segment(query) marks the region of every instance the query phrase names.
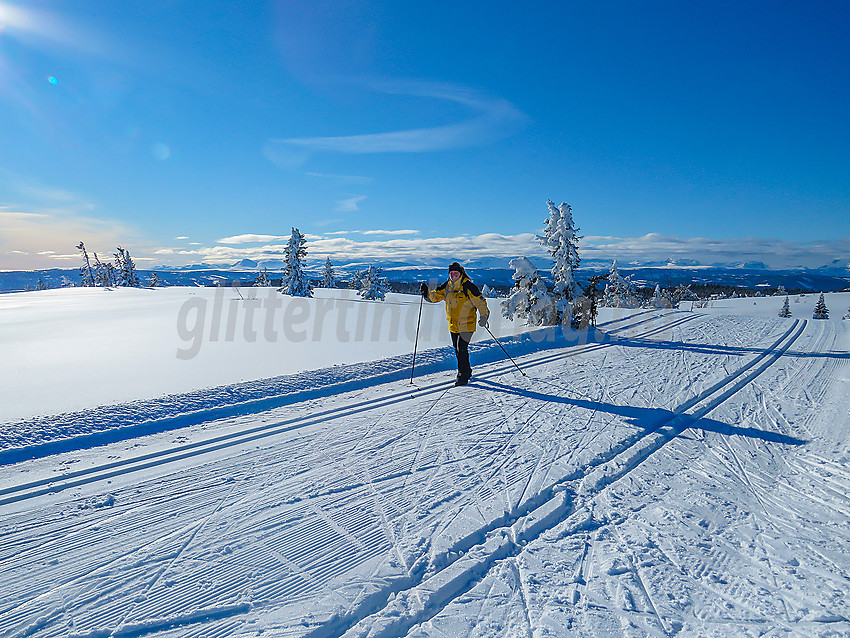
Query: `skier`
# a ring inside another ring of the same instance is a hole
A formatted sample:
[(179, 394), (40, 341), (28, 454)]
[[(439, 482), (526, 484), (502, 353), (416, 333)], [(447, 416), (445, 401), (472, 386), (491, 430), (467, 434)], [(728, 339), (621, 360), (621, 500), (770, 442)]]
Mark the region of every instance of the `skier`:
[(447, 317), (453, 345), (456, 354), (458, 370), (456, 386), (466, 385), (473, 373), (469, 361), (468, 346), (476, 327), (476, 311), (481, 314), (477, 324), (488, 329), (490, 313), (485, 300), (478, 288), (470, 279), (461, 265), (454, 261), (449, 267), (449, 280), (430, 291), (426, 283), (422, 283), (420, 290), (424, 299), (433, 303), (445, 300)]

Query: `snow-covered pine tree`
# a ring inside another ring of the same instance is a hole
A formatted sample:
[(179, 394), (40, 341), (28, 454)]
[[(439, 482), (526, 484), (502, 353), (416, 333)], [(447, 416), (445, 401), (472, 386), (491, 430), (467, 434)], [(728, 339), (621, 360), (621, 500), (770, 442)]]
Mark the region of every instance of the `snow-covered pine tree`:
[(528, 324), (532, 326), (547, 325), (554, 325), (557, 317), (556, 303), (540, 279), (537, 269), (527, 257), (519, 257), (510, 261), (510, 265), (514, 270), (513, 278), (515, 282), (512, 292), (501, 304), (502, 315), (511, 321), (515, 318), (526, 319)]
[(277, 291), (287, 295), (303, 297), (312, 297), (312, 288), (303, 271), (302, 261), (306, 256), (306, 240), (303, 234), (296, 228), (292, 226), (292, 233), (284, 252), (286, 264), (284, 270), (281, 287)]
[(824, 319), (824, 320), (829, 318), (829, 311), (826, 305), (823, 293), (821, 293), (819, 298), (814, 309), (813, 315), (813, 319)]
[(631, 275), (625, 278), (619, 273), (617, 260), (614, 260), (610, 271), (607, 278), (608, 282), (603, 293), (601, 305), (606, 307), (621, 308), (634, 308), (638, 306), (637, 299)]
[(103, 263), (99, 258), (97, 253), (93, 253), (95, 264), (95, 285), (101, 287), (105, 287), (107, 288), (116, 286), (116, 280), (115, 269), (111, 263)]
[(786, 294), (783, 306), (778, 316), (782, 318), (788, 318), (792, 317), (792, 312), (791, 314), (789, 298)]
[(321, 287), (326, 288), (335, 288), (337, 284), (335, 272), (330, 258), (327, 257), (322, 272), (322, 278)]
[(39, 278), (36, 285), (36, 290), (40, 291), (49, 289), (49, 286), (40, 278)]
[(486, 284), (484, 284), (481, 289), (481, 293), (483, 297), (488, 298), (492, 296), (493, 296), (493, 292), (491, 288)]
[(787, 296), (787, 292), (784, 286), (780, 284), (777, 289), (776, 296), (780, 296), (784, 295)]
[(364, 274), (361, 280), (361, 287), (359, 293), (361, 298), (369, 300), (379, 300), (383, 301), (387, 292), (389, 292), (389, 287), (387, 279), (382, 276), (382, 268), (370, 265), (368, 269)]
[(158, 274), (156, 272), (152, 272), (150, 277), (149, 277), (147, 282), (148, 286), (152, 288), (159, 287), (161, 284)]
[(557, 207), (550, 199), (547, 203), (549, 210), (549, 216), (545, 223), (543, 234), (536, 237), (552, 257), (553, 263), (551, 271), (554, 282), (552, 297), (556, 306), (555, 323), (570, 321), (571, 313), (570, 306), (576, 295), (577, 285), (574, 278), (574, 270), (578, 268), (579, 263), (577, 230), (572, 217), (570, 204), (564, 203)]
[(841, 318), (844, 320), (850, 320), (850, 308), (848, 308), (848, 310), (846, 314)]
[(660, 287), (660, 284), (657, 284), (651, 300), (649, 304), (651, 308), (660, 309), (669, 309), (673, 307), (673, 302), (667, 291), (663, 291)]
[(263, 267), (262, 271), (259, 272), (255, 281), (253, 284), (253, 287), (267, 287), (271, 285), (270, 280), (268, 276), (267, 268)]
[(600, 282), (608, 280), (606, 275), (594, 275), (589, 278), (588, 284), (584, 287), (582, 296), (577, 299), (573, 306), (573, 314), (571, 324), (572, 329), (582, 329), (596, 325), (598, 310), (598, 304), (600, 297), (600, 293), (598, 286)]
[(95, 287), (95, 278), (92, 270), (91, 263), (83, 242), (82, 241), (77, 245), (77, 249), (80, 250), (84, 261), (83, 265), (80, 269), (80, 273), (82, 280), (80, 285), (84, 287)]
[(62, 274), (61, 280), (60, 287), (65, 288), (70, 287), (74, 287), (74, 282), (66, 276)]
[(128, 250), (118, 246), (114, 254), (116, 267), (117, 283), (118, 286), (134, 287), (140, 287), (140, 281), (136, 272), (135, 265)]
[(362, 287), (362, 281), (365, 276), (367, 271), (355, 271), (351, 279), (349, 286), (350, 289), (357, 290), (359, 291)]

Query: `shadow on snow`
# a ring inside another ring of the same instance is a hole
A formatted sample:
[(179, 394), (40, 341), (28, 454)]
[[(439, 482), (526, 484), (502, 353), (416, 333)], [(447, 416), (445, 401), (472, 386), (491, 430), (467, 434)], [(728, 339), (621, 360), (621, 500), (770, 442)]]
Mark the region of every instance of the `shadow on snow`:
[[(566, 404), (591, 410), (604, 412), (622, 417), (630, 424), (649, 433), (678, 416), (690, 419), (689, 415), (659, 408), (647, 408), (607, 403), (567, 397), (519, 388), (488, 380), (478, 380), (477, 383), (492, 391), (501, 392), (539, 401)], [(771, 443), (777, 443), (787, 445), (802, 445), (809, 441), (779, 433), (748, 427), (742, 427), (703, 417), (694, 420), (686, 427), (728, 435), (734, 435), (758, 439)]]

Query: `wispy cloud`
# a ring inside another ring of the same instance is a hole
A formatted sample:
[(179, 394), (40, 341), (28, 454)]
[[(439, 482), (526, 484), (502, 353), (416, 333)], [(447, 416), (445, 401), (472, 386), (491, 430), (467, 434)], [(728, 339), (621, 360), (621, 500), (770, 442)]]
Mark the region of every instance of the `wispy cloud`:
[(383, 93), (400, 94), (443, 100), (463, 105), (475, 115), (463, 121), (436, 126), (386, 132), (328, 137), (306, 137), (269, 140), (265, 149), (267, 158), (287, 169), (305, 162), (310, 153), (327, 152), (351, 154), (400, 153), (416, 153), (442, 151), (486, 144), (514, 133), (525, 119), (524, 115), (507, 100), (484, 95), (469, 89), (452, 85), (409, 81), (371, 83), (372, 88)]
[(335, 212), (355, 212), (359, 210), (359, 203), (367, 199), (367, 196), (354, 196), (346, 199), (338, 200), (336, 204)]
[(691, 259), (707, 265), (718, 264), (730, 264), (759, 261), (772, 268), (819, 267), (837, 260), (850, 264), (850, 239), (842, 239), (800, 242), (795, 242), (765, 238), (734, 238), (728, 239), (706, 238), (684, 238), (651, 233), (640, 237), (627, 238), (607, 236), (588, 236), (582, 239), (581, 254), (583, 259), (619, 259), (622, 265), (632, 261), (638, 262), (661, 261), (669, 259)]
[(65, 191), (31, 184), (27, 185), (16, 184), (16, 190), (31, 200), (29, 204), (17, 206), (6, 205), (0, 206), (0, 269), (29, 269), (53, 266), (65, 267), (66, 263), (78, 241), (84, 241), (91, 250), (111, 253), (117, 245), (130, 246), (139, 241), (139, 233), (115, 220), (93, 214), (98, 207), (84, 197)]
[(354, 235), (358, 234), (365, 235), (410, 235), (419, 234), (421, 231), (409, 229), (389, 230), (381, 230), (352, 230), (334, 231), (326, 233), (324, 236), (333, 236)]
[[(651, 234), (634, 238), (591, 236), (583, 238), (579, 252), (586, 265), (595, 261), (610, 262), (617, 258), (623, 268), (634, 262), (646, 263), (686, 257), (707, 264), (732, 264), (750, 261), (761, 261), (773, 268), (818, 267), (837, 261), (842, 265), (850, 264), (850, 239), (798, 243), (756, 238), (723, 239), (687, 238)], [(308, 260), (322, 261), (329, 256), (335, 263), (396, 262), (433, 265), (455, 260), (466, 261), (485, 259), (503, 261), (506, 269), (511, 258), (522, 255), (527, 256), (542, 270), (548, 269), (550, 259), (532, 233), (511, 235), (491, 234), (453, 237), (411, 237), (419, 232), (411, 230), (392, 231), (338, 231), (308, 238)], [(283, 258), (285, 242), (246, 247), (235, 245), (203, 246), (187, 250), (173, 249), (172, 256), (181, 263), (202, 262), (228, 264), (247, 257), (258, 261)], [(380, 240), (365, 237), (388, 236)]]
[(222, 238), (217, 240), (217, 243), (222, 244), (235, 244), (268, 242), (288, 239), (289, 236), (264, 235), (260, 234), (243, 234)]

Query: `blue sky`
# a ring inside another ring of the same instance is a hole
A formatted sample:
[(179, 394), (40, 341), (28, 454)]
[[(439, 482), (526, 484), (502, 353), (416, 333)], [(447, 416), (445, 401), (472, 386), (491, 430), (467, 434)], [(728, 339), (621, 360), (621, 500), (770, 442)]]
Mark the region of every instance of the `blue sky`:
[(441, 2), (353, 1), (87, 0), (0, 0), (0, 269), (75, 266), (77, 241), (108, 255), (121, 243), (142, 266), (275, 258), (295, 225), (307, 235), (313, 259), (437, 261), (541, 254), (533, 236), (542, 229), (548, 199), (572, 204), (585, 258), (630, 260), (697, 259), (705, 263), (760, 260), (774, 267), (850, 262), (850, 126), (847, 115), (850, 104), (850, 4), (843, 0), (806, 2), (733, 0), (693, 3), (676, 0), (555, 2)]

